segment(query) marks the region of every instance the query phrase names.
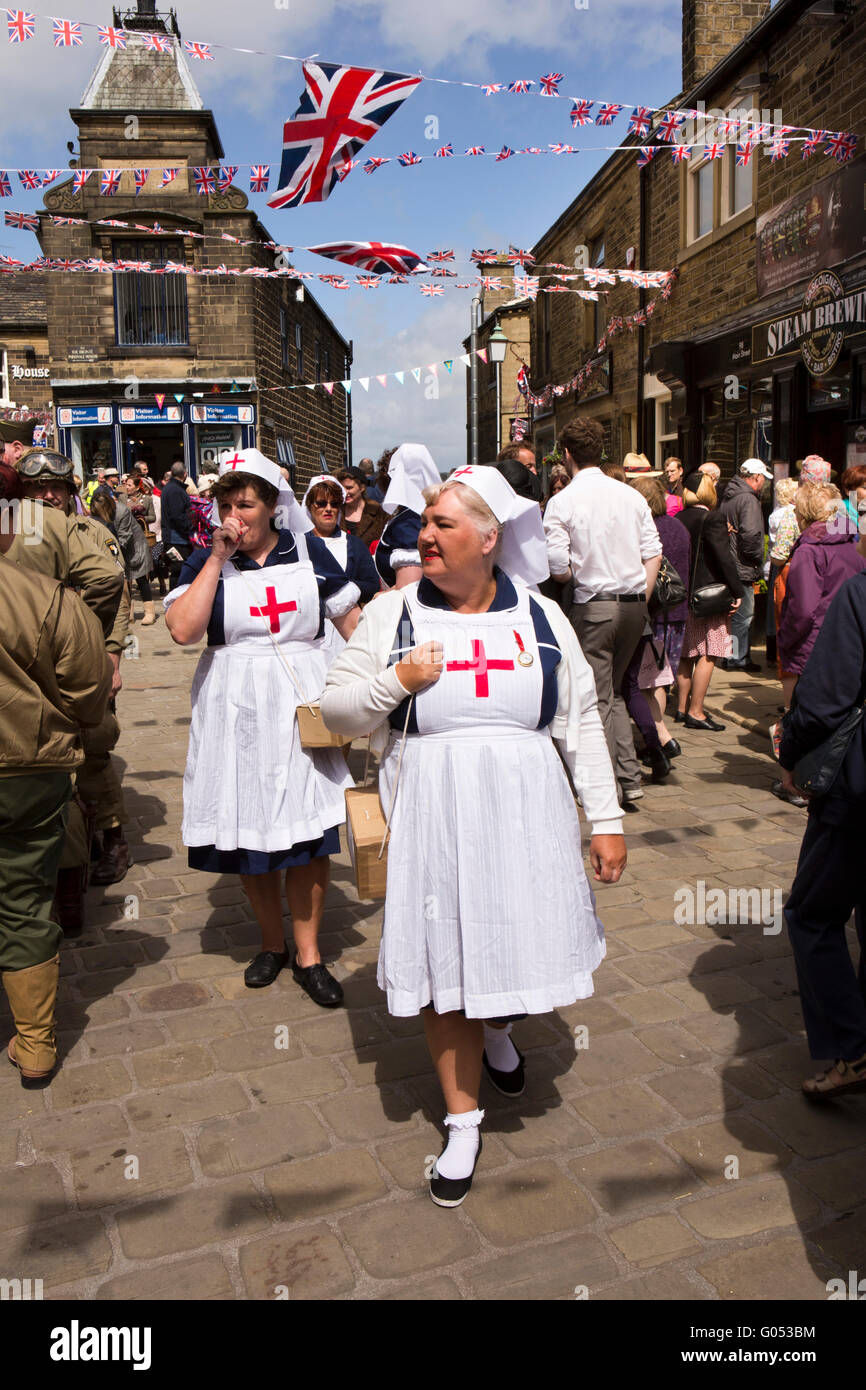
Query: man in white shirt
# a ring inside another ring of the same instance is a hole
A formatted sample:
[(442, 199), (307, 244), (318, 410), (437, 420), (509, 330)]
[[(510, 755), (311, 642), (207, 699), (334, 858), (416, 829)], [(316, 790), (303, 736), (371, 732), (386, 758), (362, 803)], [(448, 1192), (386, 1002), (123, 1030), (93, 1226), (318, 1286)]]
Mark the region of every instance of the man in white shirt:
[(625, 671), (647, 624), (647, 598), (652, 592), (661, 562), (662, 547), (649, 507), (640, 492), (602, 474), (603, 429), (596, 420), (574, 418), (560, 434), (558, 442), (565, 464), (573, 473), (571, 483), (549, 501), (544, 517), (551, 576), (561, 582), (573, 577), (574, 597), (570, 618), (595, 678), (599, 711), (625, 805), (642, 797), (640, 768), (635, 753), (630, 721), (620, 692)]

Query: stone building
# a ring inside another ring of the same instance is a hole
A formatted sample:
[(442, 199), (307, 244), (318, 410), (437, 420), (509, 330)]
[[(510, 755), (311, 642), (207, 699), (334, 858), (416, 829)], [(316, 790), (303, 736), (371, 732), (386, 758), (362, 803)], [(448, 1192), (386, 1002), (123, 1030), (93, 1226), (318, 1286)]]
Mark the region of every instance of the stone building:
[[(528, 411), (517, 387), (517, 377), (522, 363), (530, 364), (531, 300), (514, 295), (514, 267), (503, 260), (482, 268), (482, 273), (501, 280), (502, 289), (482, 289), (473, 301), (472, 312), (477, 314), (475, 346), (487, 355), (487, 362), (475, 357), (474, 378), (477, 398), (478, 462), (493, 463), (501, 449), (513, 439), (516, 422), (529, 431)], [(466, 378), (467, 400), (467, 462), (473, 462), (473, 370), (471, 366)], [(506, 340), (504, 361), (495, 364), (490, 353), (490, 337), (498, 331)], [(472, 352), (472, 336), (463, 342), (464, 352)]]
[(47, 412), (51, 374), (48, 346), (44, 285), (45, 277), (35, 274), (6, 274), (0, 277), (0, 419)]
[[(226, 450), (252, 445), (289, 467), (298, 486), (316, 472), (341, 466), (351, 449), (350, 399), (339, 385), (332, 394), (284, 388), (319, 381), (339, 381), (350, 375), (352, 348), (300, 281), (217, 274), (151, 273), (133, 270), (115, 274), (47, 273), (44, 278), (53, 399), (60, 447), (88, 472), (109, 460), (123, 471), (141, 457), (159, 474), (177, 457), (184, 457), (192, 474)], [(77, 168), (96, 170), (78, 191), (72, 179), (47, 191), (38, 235), (45, 255), (56, 258), (146, 262), (158, 269), (173, 261), (196, 271), (274, 269), (276, 253), (264, 244), (272, 240), (238, 185), (200, 196), (193, 178), (193, 168), (219, 169), (224, 153), (213, 113), (204, 108), (183, 51), (174, 14), (159, 15), (139, 0), (138, 10), (114, 17), (128, 33), (126, 49), (105, 51), (72, 118), (78, 132)], [(101, 194), (100, 169), (122, 170), (118, 192), (109, 199)], [(139, 30), (174, 35), (168, 52), (149, 51)], [(159, 228), (158, 235), (95, 224), (105, 218)], [(134, 169), (152, 167), (146, 183), (136, 190)], [(83, 220), (80, 225), (57, 225), (51, 215)], [(161, 169), (176, 169), (174, 180), (162, 187)], [(204, 241), (182, 236), (183, 229), (205, 234)]]
[[(866, 50), (866, 13), (862, 6), (779, 0), (775, 6), (738, 0), (683, 0), (683, 90), (665, 105), (705, 113), (680, 133), (693, 152), (677, 166), (655, 131), (643, 141), (660, 147), (642, 169), (631, 152), (615, 154), (534, 247), (537, 260), (573, 263), (575, 254), (611, 267), (627, 267), (630, 246), (638, 269), (680, 269), (671, 296), (639, 331), (615, 337), (599, 367), (609, 373), (604, 396), (592, 380), (579, 397), (563, 396), (533, 422), (536, 443), (544, 448), (573, 413), (595, 415), (605, 424), (608, 452), (616, 458), (635, 445), (657, 465), (674, 452), (690, 466), (713, 458), (727, 475), (750, 454), (788, 466), (811, 451), (822, 452), (840, 471), (866, 451), (866, 156), (842, 163), (825, 157), (827, 138), (803, 158), (803, 141), (791, 141), (788, 157), (772, 159), (773, 128), (787, 124), (828, 133), (866, 131), (866, 89), (861, 78)], [(533, 389), (568, 380), (590, 354), (596, 325), (571, 296), (538, 295), (533, 323)], [(633, 310), (649, 296), (624, 285), (611, 288), (604, 317)], [(759, 121), (769, 127), (746, 164), (737, 162), (737, 146)], [(721, 158), (706, 158), (705, 146), (712, 142), (725, 145)], [(730, 122), (717, 141), (720, 118)]]

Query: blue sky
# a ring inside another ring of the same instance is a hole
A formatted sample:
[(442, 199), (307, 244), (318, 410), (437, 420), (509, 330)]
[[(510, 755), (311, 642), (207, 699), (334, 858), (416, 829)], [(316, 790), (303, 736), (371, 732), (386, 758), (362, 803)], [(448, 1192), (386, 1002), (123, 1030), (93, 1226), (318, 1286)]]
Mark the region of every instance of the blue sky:
[[(679, 92), (681, 9), (673, 0), (586, 0), (586, 9), (569, 0), (371, 0), (247, 0), (243, 5), (179, 0), (176, 6), (183, 38), (395, 70), (466, 82), (505, 81), (561, 71), (563, 93), (633, 105), (659, 106)], [(473, 246), (531, 246), (605, 160), (598, 146), (616, 143), (628, 125), (623, 115), (610, 128), (570, 128), (569, 103), (527, 95), (485, 96), (480, 90), (425, 81), (367, 147), (369, 152), (395, 156), (409, 148), (421, 155), (450, 140), (457, 152), (474, 143), (495, 149), (562, 141), (580, 146), (578, 156), (518, 157), (496, 165), (492, 159), (435, 160), (406, 169), (391, 163), (368, 177), (359, 167), (324, 202), (276, 213), (267, 207), (267, 195), (250, 195), (250, 203), (276, 240), (296, 245), (339, 240), (397, 241), (421, 253), (446, 246), (466, 255)], [(407, 384), (353, 390), (356, 459), (411, 438), (426, 443), (443, 472), (465, 458), (465, 389), (463, 368), (441, 378), (439, 399), (428, 399), (407, 369), (459, 355), (469, 324), (471, 292), (449, 289), (433, 301), (419, 294), (420, 279), (406, 285), (342, 292), (314, 283), (315, 296), (355, 347), (355, 376), (407, 370)], [(75, 133), (67, 109), (77, 105), (101, 53), (94, 30), (86, 30), (82, 49), (53, 49), (49, 15), (37, 7), (37, 38), (20, 47), (5, 42), (5, 14), (0, 9), (0, 98), (3, 104), (0, 169), (67, 167), (66, 143)], [(229, 163), (279, 166), (282, 123), (295, 109), (304, 84), (299, 63), (215, 50), (215, 62), (191, 64), (204, 104), (214, 110)], [(112, 7), (101, 0), (58, 0), (64, 18), (110, 24)], [(0, 250), (19, 257), (38, 254), (33, 236), (0, 228)], [(42, 204), (13, 183), (14, 196), (4, 206), (30, 210)], [(321, 258), (298, 251), (292, 258), (300, 270), (328, 270)]]

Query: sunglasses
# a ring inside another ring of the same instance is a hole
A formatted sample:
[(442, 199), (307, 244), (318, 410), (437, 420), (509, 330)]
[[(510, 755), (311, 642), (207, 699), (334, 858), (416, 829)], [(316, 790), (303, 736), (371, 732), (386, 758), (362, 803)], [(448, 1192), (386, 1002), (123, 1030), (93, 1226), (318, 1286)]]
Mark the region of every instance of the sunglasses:
[(311, 501), (309, 505), (313, 508), (323, 510), (328, 510), (339, 511), (339, 504), (331, 501), (319, 502), (313, 502)]

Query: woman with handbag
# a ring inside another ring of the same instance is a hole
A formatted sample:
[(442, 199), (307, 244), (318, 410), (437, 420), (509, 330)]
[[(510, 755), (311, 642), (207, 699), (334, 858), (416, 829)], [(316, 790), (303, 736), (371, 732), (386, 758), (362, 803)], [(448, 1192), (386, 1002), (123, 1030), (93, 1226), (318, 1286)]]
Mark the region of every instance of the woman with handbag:
[(689, 588), (688, 613), (683, 640), (683, 653), (677, 672), (678, 706), (675, 721), (692, 730), (721, 732), (726, 726), (705, 713), (704, 702), (717, 660), (729, 657), (731, 650), (729, 615), (739, 607), (744, 591), (733, 560), (725, 519), (716, 511), (717, 499), (715, 485), (706, 474), (694, 472), (685, 479), (683, 495), (685, 506), (678, 518), (688, 531), (691, 539), (692, 565)]
[(333, 1007), (342, 1002), (342, 989), (321, 963), (317, 941), (329, 876), (329, 855), (339, 852), (339, 825), (345, 821), (344, 792), (353, 783), (338, 748), (302, 748), (295, 713), (298, 705), (319, 697), (328, 665), (320, 643), (326, 614), (347, 638), (359, 619), (358, 592), (315, 535), (276, 466), (256, 449), (246, 449), (224, 463), (213, 491), (217, 515), (211, 548), (194, 550), (183, 565), (177, 586), (165, 600), (166, 624), (175, 642), (189, 646), (208, 636), (191, 688), (192, 715), (184, 788), (183, 840), (188, 849), (190, 867), (212, 873), (238, 873), (262, 932), (262, 949), (244, 973), (248, 988), (269, 986), (289, 960), (283, 932), (281, 881), (283, 875), (294, 935), (293, 977), (320, 1006)]
[(483, 1065), (496, 1088), (514, 1098), (524, 1090), (524, 1059), (509, 1038), (510, 1022), (527, 1014), (542, 1014), (592, 994), (592, 974), (605, 954), (602, 929), (583, 866), (580, 827), (571, 787), (552, 740), (556, 740), (594, 830), (589, 852), (597, 880), (617, 882), (626, 859), (616, 784), (598, 709), (593, 675), (566, 617), (556, 604), (529, 590), (549, 572), (538, 502), (518, 497), (497, 469), (464, 466), (443, 484), (427, 489), (419, 541), (423, 573), (421, 581), (377, 598), (364, 612), (357, 631), (331, 669), (320, 705), (328, 726), (349, 737), (371, 731), (372, 747), (383, 751), (379, 789), (392, 817), (379, 978), (393, 1016), (422, 1018), (445, 1101), (448, 1136), (431, 1181), (430, 1196), (439, 1206), (458, 1206), (469, 1190), (480, 1149), (479, 1090)]

